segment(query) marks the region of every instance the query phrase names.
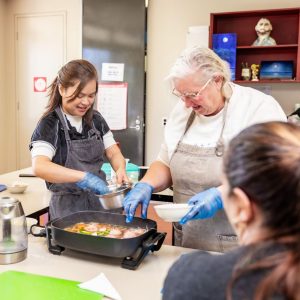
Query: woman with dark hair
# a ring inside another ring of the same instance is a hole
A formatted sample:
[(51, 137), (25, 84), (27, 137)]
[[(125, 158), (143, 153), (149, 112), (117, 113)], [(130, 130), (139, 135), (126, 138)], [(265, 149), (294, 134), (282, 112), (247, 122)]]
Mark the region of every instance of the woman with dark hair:
[(202, 252), (198, 252), (184, 255), (172, 266), (164, 283), (163, 299), (253, 299), (257, 300), (268, 299), (300, 299), (300, 127), (293, 124), (278, 122), (270, 122), (251, 126), (244, 130), (230, 142), (224, 161), (224, 174), (223, 183), (225, 188), (223, 197), (224, 207), (229, 219), (239, 238), (241, 246), (234, 250), (223, 255), (213, 255)]
[(105, 154), (115, 171), (118, 183), (128, 180), (125, 169), (126, 164), (123, 156), (113, 137), (113, 135), (104, 119), (99, 112), (93, 109), (93, 107), (98, 89), (98, 78), (96, 68), (86, 60), (73, 60), (64, 65), (59, 71), (57, 76), (49, 87), (49, 100), (47, 109), (38, 124), (32, 136), (30, 146), (32, 161), (33, 172), (46, 181), (47, 188), (52, 192), (50, 204), (50, 218), (62, 217), (74, 212), (82, 210), (103, 210), (95, 194), (102, 194), (108, 191), (105, 179), (105, 174), (101, 169)]

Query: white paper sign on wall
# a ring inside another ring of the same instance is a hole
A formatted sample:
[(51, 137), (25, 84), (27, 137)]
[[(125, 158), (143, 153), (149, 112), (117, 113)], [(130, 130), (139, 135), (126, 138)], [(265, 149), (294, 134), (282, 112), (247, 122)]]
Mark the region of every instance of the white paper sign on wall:
[(102, 63), (102, 67), (101, 78), (102, 81), (123, 81), (124, 79), (124, 64), (122, 63)]
[(126, 82), (122, 83), (100, 83), (99, 88), (97, 106), (98, 111), (102, 114), (109, 126), (111, 130), (122, 130), (127, 128), (127, 105), (128, 83)]

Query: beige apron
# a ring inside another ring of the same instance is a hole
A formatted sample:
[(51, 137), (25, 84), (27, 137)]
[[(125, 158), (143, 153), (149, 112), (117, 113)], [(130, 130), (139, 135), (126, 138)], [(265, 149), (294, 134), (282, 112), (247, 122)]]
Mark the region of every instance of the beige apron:
[[(215, 154), (219, 151), (215, 147), (207, 148), (185, 144), (181, 142), (185, 134), (194, 120), (195, 115), (193, 112), (189, 119), (184, 133), (181, 137), (170, 161), (170, 168), (172, 176), (174, 194), (173, 198), (175, 203), (185, 203), (194, 195), (206, 189), (219, 186), (222, 183), (220, 182), (222, 167), (222, 157)], [(228, 220), (224, 210), (220, 210), (213, 218), (191, 221), (182, 226), (178, 223), (174, 223), (174, 233), (175, 245), (209, 251), (225, 252), (233, 248), (237, 245), (237, 238)], [(222, 137), (223, 129), (222, 130), (219, 143)]]

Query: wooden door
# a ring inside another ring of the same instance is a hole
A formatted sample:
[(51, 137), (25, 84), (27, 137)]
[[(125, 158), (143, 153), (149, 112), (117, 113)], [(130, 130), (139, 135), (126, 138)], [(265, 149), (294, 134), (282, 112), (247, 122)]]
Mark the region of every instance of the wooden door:
[[(65, 61), (66, 54), (66, 14), (62, 12), (50, 14), (38, 14), (22, 15), (16, 16), (15, 22), (16, 26), (15, 30), (16, 42), (16, 78), (17, 126), (17, 166), (19, 169), (27, 167), (31, 165), (30, 153), (28, 148), (32, 133), (38, 121), (45, 109), (47, 102), (46, 91), (43, 91), (43, 81), (48, 86), (56, 76), (57, 72)], [(37, 84), (34, 87), (34, 79)]]

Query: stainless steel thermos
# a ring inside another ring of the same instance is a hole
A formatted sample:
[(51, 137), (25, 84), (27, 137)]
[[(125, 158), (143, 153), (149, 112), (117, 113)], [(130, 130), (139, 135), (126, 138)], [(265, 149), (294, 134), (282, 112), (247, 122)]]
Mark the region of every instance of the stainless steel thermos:
[(8, 264), (15, 263), (21, 261), (25, 259), (27, 255), (28, 240), (27, 231), (26, 218), (24, 214), (23, 208), (19, 200), (9, 197), (1, 197), (0, 200), (0, 264)]

